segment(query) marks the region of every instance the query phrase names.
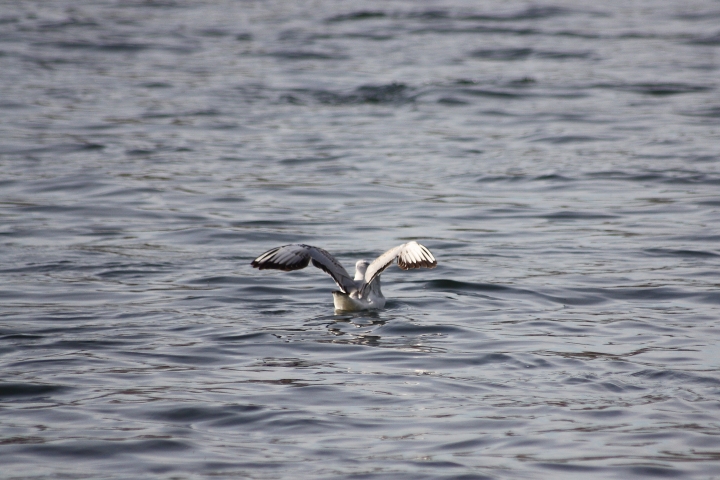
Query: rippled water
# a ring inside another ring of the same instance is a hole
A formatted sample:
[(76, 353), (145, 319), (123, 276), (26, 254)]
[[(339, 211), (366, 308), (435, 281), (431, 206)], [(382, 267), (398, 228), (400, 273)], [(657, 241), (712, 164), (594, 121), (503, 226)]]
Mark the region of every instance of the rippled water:
[[(720, 470), (720, 6), (716, 1), (400, 2), (269, 2), (138, 1), (4, 2), (0, 5), (0, 472), (1, 478), (638, 478), (642, 477), (715, 478)], [(325, 247), (350, 267), (410, 238), (428, 246), (440, 262), (435, 270), (403, 272), (394, 267), (382, 275), (388, 307), (380, 312), (334, 315), (331, 279), (315, 268), (291, 273), (252, 270), (248, 262), (271, 246), (299, 242)]]

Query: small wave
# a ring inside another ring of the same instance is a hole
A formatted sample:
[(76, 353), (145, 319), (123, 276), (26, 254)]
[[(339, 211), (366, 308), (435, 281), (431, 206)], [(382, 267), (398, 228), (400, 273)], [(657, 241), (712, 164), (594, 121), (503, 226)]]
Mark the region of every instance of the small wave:
[(73, 267), (73, 263), (67, 260), (60, 260), (62, 261), (32, 264), (24, 266), (12, 267), (0, 269), (0, 273), (32, 273), (30, 272), (44, 273), (58, 271), (63, 271), (67, 270), (71, 267)]
[(74, 350), (97, 351), (108, 349), (115, 347), (125, 347), (128, 343), (127, 341), (105, 340), (59, 340), (57, 341), (45, 343), (44, 348), (60, 350)]
[(38, 45), (54, 47), (65, 50), (82, 50), (95, 51), (105, 53), (137, 53), (148, 50), (162, 50), (175, 53), (191, 53), (197, 51), (198, 46), (194, 45), (149, 43), (126, 41), (112, 41), (108, 42), (98, 41), (68, 40), (61, 40), (59, 41), (40, 43)]
[(151, 44), (145, 43), (117, 42), (100, 43), (80, 41), (58, 41), (47, 44), (48, 45), (66, 50), (73, 49), (92, 50), (96, 50), (109, 53), (116, 52), (137, 52), (149, 49), (153, 47)]
[(698, 302), (714, 304), (720, 303), (720, 292), (706, 292), (688, 291), (677, 288), (665, 287), (641, 286), (637, 287), (611, 288), (599, 290), (590, 289), (608, 300), (625, 301), (633, 302), (634, 301), (668, 301), (682, 299), (693, 299)]
[(231, 35), (230, 31), (222, 28), (212, 27), (200, 29), (197, 32), (199, 35), (209, 37), (225, 37)]
[(394, 321), (381, 326), (373, 332), (380, 336), (424, 335), (433, 335), (437, 334), (450, 335), (454, 334), (459, 335), (468, 335), (470, 332), (466, 329), (457, 326), (449, 325), (424, 325), (407, 322)]
[(236, 405), (216, 406), (193, 405), (184, 407), (150, 411), (146, 413), (146, 417), (155, 420), (161, 420), (174, 423), (193, 423), (216, 420), (229, 417), (244, 416), (248, 414), (255, 414), (264, 410), (264, 408), (256, 405)]
[(569, 182), (574, 180), (569, 177), (557, 174), (545, 174), (547, 175), (542, 175), (531, 178), (532, 181), (542, 181), (563, 182)]
[[(642, 465), (638, 466), (631, 466), (625, 467), (627, 478), (634, 476), (641, 478), (662, 478), (681, 477), (685, 477), (689, 474), (682, 469), (660, 465)], [(656, 434), (651, 436), (661, 437), (663, 434)]]
[(473, 366), (480, 366), (496, 364), (507, 364), (519, 368), (525, 368), (528, 362), (520, 360), (509, 354), (501, 353), (488, 353), (486, 354), (468, 354), (456, 355), (448, 354), (440, 358), (436, 358), (435, 361), (438, 367), (451, 368), (458, 366), (462, 367)]
[(720, 386), (720, 379), (715, 378), (704, 375), (684, 371), (668, 370), (645, 369), (634, 373), (631, 376), (650, 380), (666, 382), (666, 383), (673, 382), (681, 384), (699, 384), (716, 386)]
[(319, 52), (296, 50), (292, 50), (290, 51), (279, 51), (268, 54), (270, 56), (285, 60), (301, 61), (304, 60), (340, 60), (348, 58), (342, 55)]
[(442, 97), (437, 100), (437, 103), (450, 106), (456, 106), (467, 105), (470, 103), (463, 100), (452, 97)]
[(666, 83), (662, 82), (652, 83), (648, 82), (646, 83), (629, 83), (607, 84), (598, 84), (593, 86), (593, 88), (616, 90), (655, 96), (665, 96), (692, 93), (697, 93), (711, 91), (714, 87), (706, 85), (701, 85), (685, 83)]
[(523, 10), (517, 12), (506, 14), (495, 14), (465, 15), (460, 18), (466, 20), (499, 21), (537, 20), (570, 15), (573, 11), (566, 8), (551, 6), (539, 6), (531, 6)]
[(196, 279), (191, 280), (186, 282), (187, 284), (196, 285), (243, 285), (249, 283), (249, 281), (243, 277), (229, 276), (214, 276), (210, 277), (204, 277)]
[(279, 163), (286, 165), (301, 165), (318, 163), (322, 163), (332, 161), (341, 158), (340, 156), (312, 156), (314, 157), (309, 157), (287, 158), (282, 160), (281, 159)]
[(540, 462), (535, 464), (540, 468), (549, 470), (553, 470), (561, 472), (576, 472), (578, 473), (582, 472), (586, 475), (590, 473), (599, 473), (606, 471), (606, 467), (593, 466), (589, 465), (581, 465), (563, 462), (563, 463)]
[(187, 442), (166, 438), (155, 438), (153, 439), (126, 439), (121, 441), (115, 440), (95, 440), (91, 441), (79, 440), (69, 442), (33, 445), (32, 449), (33, 453), (46, 457), (59, 456), (76, 458), (105, 459), (116, 456), (132, 454), (147, 454), (151, 452), (158, 454), (162, 452), (185, 450), (192, 448)]
[[(248, 294), (252, 294), (252, 297), (258, 297), (264, 295), (271, 297), (278, 297), (300, 291), (304, 292), (306, 295), (308, 292), (308, 288), (295, 285), (289, 285), (286, 287), (276, 287), (261, 285), (256, 285), (242, 288), (242, 292)], [(323, 287), (319, 287), (318, 292), (322, 292), (324, 294), (328, 294), (327, 289)], [(327, 287), (329, 285), (323, 284)]]
[(525, 93), (518, 93), (517, 91), (499, 90), (479, 89), (467, 88), (457, 89), (457, 92), (473, 96), (486, 97), (500, 98), (515, 99), (521, 99), (530, 96), (529, 94)]
[(495, 60), (518, 60), (528, 58), (533, 52), (533, 50), (529, 48), (511, 48), (509, 49), (493, 49), (477, 50), (470, 53), (471, 57)]
[(325, 21), (329, 23), (345, 22), (350, 21), (358, 21), (372, 19), (383, 18), (387, 17), (385, 13), (381, 11), (376, 11), (363, 10), (344, 14), (340, 14), (326, 19)]
[[(274, 338), (270, 333), (264, 332), (256, 332), (252, 333), (231, 335), (221, 335), (213, 336), (212, 339), (218, 342), (223, 343), (229, 342), (232, 343), (239, 343), (251, 340), (257, 340), (262, 339), (266, 341)], [(282, 311), (275, 311), (271, 314), (281, 314), (289, 312), (283, 309)], [(268, 311), (261, 311), (260, 314), (268, 314)]]
[(676, 14), (674, 17), (681, 20), (698, 21), (704, 22), (710, 19), (716, 18), (720, 18), (720, 10), (714, 10), (710, 11), (693, 11), (695, 12), (688, 11), (681, 13)]
[[(519, 295), (524, 297), (533, 298), (538, 301), (549, 302), (556, 304), (563, 305), (584, 306), (600, 304), (608, 301), (603, 295), (603, 290), (597, 290), (588, 289), (580, 290), (570, 290), (553, 294), (545, 293), (535, 290), (510, 287), (503, 287), (508, 296), (512, 296)], [(496, 291), (503, 291), (499, 289)]]
[(138, 85), (144, 88), (172, 88), (173, 86), (171, 83), (167, 82), (143, 82)]
[(182, 112), (164, 112), (154, 111), (143, 113), (140, 118), (155, 119), (174, 118), (181, 117), (208, 116), (210, 117), (222, 115), (222, 112), (216, 109), (201, 109), (201, 110)]
[(12, 437), (0, 439), (0, 445), (14, 445), (37, 444), (41, 444), (46, 442), (46, 439), (42, 437), (32, 436), (16, 436)]
[(618, 180), (634, 182), (653, 182), (667, 184), (692, 185), (695, 184), (720, 185), (720, 177), (688, 170), (669, 170), (659, 171), (651, 170), (643, 172), (628, 172), (613, 170), (609, 171), (590, 172), (583, 175), (590, 179), (595, 179)]
[(533, 182), (541, 183), (552, 186), (552, 188), (564, 188), (573, 182), (577, 181), (578, 179), (558, 174), (549, 174), (533, 176), (520, 174), (510, 174), (506, 175), (486, 175), (476, 179), (476, 182), (481, 183), (510, 183)]
[(528, 181), (530, 177), (520, 174), (515, 175), (485, 175), (475, 180), (479, 183), (484, 183), (507, 182), (517, 182)]
[(504, 49), (488, 49), (476, 50), (470, 53), (471, 57), (493, 60), (501, 60), (506, 61), (523, 60), (532, 57), (548, 59), (586, 59), (592, 57), (592, 52), (549, 51), (537, 50), (530, 48), (506, 48)]
[(428, 10), (420, 12), (412, 12), (406, 15), (408, 18), (412, 18), (431, 21), (449, 19), (465, 21), (504, 22), (508, 22), (528, 20), (537, 20), (569, 15), (575, 12), (566, 8), (551, 6), (531, 6), (525, 9), (513, 12), (503, 13), (478, 13), (460, 12), (456, 13), (446, 10)]
[(612, 381), (598, 382), (589, 386), (589, 389), (598, 391), (602, 392), (625, 393), (629, 392), (645, 390), (645, 388), (639, 386), (628, 384), (618, 380)]
[(288, 103), (303, 103), (301, 98), (308, 98), (319, 103), (329, 105), (337, 105), (360, 104), (395, 105), (407, 103), (414, 101), (414, 97), (411, 90), (406, 84), (393, 82), (393, 83), (382, 85), (366, 85), (358, 87), (354, 90), (348, 93), (335, 92), (327, 90), (296, 89), (291, 91), (293, 93), (281, 96), (281, 99)]
[(564, 135), (562, 136), (557, 136), (545, 137), (533, 140), (533, 142), (539, 142), (555, 144), (585, 143), (589, 142), (608, 141), (612, 141), (617, 140), (617, 137), (604, 137), (581, 135)]
[(604, 213), (586, 212), (565, 210), (538, 216), (539, 218), (543, 218), (551, 220), (576, 220), (599, 219), (609, 219), (618, 218), (618, 215)]
[[(461, 441), (453, 441), (449, 443), (443, 444), (438, 447), (442, 450), (465, 451), (469, 451), (492, 444), (495, 440), (488, 438), (475, 438)], [(484, 477), (476, 477), (474, 474), (471, 478), (474, 480), (480, 480)], [(493, 477), (485, 477), (490, 479)]]
[(565, 60), (563, 59), (585, 59), (594, 58), (594, 53), (590, 51), (537, 51), (533, 54), (539, 58)]
[(40, 384), (18, 383), (0, 383), (0, 399), (11, 397), (19, 397), (28, 396), (35, 397), (46, 396), (64, 391), (68, 388), (60, 385)]
[(712, 36), (701, 37), (695, 38), (687, 42), (692, 45), (716, 46), (720, 46), (720, 33)]
[[(720, 293), (687, 291), (679, 288), (661, 287), (648, 287), (644, 286), (634, 287), (604, 288), (580, 288), (566, 289), (559, 291), (544, 291), (494, 284), (463, 282), (446, 279), (436, 279), (425, 283), (426, 289), (449, 292), (478, 292), (495, 293), (504, 297), (513, 296), (522, 296), (564, 305), (584, 306), (599, 304), (610, 301), (663, 301), (692, 298), (700, 302), (714, 304), (720, 302)], [(594, 214), (570, 212), (568, 218), (586, 218), (594, 215), (598, 218), (606, 218), (605, 214)]]
[(720, 118), (720, 106), (711, 106), (713, 107), (708, 107), (700, 109), (693, 111), (689, 111), (683, 112), (683, 115), (688, 116), (702, 117), (713, 118)]
[(100, 150), (104, 149), (106, 145), (92, 142), (81, 142), (77, 143), (67, 143), (55, 144), (42, 147), (36, 147), (15, 149), (6, 147), (4, 148), (0, 147), (0, 154), (7, 155), (30, 155), (43, 153), (64, 154), (68, 154), (85, 151)]
[(465, 282), (447, 279), (437, 279), (426, 282), (426, 288), (431, 290), (446, 291), (484, 291), (488, 292), (509, 291), (514, 290), (502, 285), (494, 284)]
[(410, 33), (423, 35), (428, 34), (450, 35), (463, 34), (501, 34), (522, 36), (539, 35), (543, 32), (533, 28), (523, 27), (517, 28), (480, 25), (468, 26), (456, 26), (434, 25), (415, 29)]
[(687, 257), (706, 258), (719, 257), (720, 254), (711, 251), (703, 250), (679, 249), (652, 248), (650, 249), (646, 249), (645, 252), (652, 255), (661, 256), (674, 256)]

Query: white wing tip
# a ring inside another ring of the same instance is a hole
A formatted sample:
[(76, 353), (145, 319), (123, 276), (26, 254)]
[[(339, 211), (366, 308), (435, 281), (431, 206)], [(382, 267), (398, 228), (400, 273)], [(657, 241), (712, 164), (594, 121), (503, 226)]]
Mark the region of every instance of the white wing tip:
[(424, 246), (415, 241), (411, 241), (406, 244), (404, 249), (398, 257), (397, 261), (399, 267), (403, 270), (422, 268), (435, 268), (437, 265), (437, 261), (428, 249)]

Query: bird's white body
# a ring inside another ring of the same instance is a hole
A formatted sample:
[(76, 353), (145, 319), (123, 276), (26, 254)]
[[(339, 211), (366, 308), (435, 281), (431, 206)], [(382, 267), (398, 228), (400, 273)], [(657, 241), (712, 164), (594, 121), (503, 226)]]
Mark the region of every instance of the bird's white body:
[(404, 270), (423, 267), (434, 268), (438, 263), (427, 248), (416, 242), (412, 241), (387, 251), (371, 263), (360, 259), (356, 264), (355, 276), (351, 278), (347, 272), (335, 258), (323, 249), (307, 245), (295, 244), (274, 248), (257, 257), (251, 264), (254, 268), (265, 269), (276, 269), (288, 271), (305, 268), (310, 262), (330, 275), (340, 287), (340, 291), (332, 291), (335, 309), (343, 311), (353, 311), (384, 308), (386, 300), (381, 291), (380, 275), (385, 269), (397, 260), (398, 265)]
[(378, 276), (369, 284), (363, 297), (359, 295), (365, 275), (367, 269), (370, 264), (366, 261), (360, 259), (356, 264), (356, 271), (353, 279), (358, 285), (358, 290), (349, 294), (339, 291), (332, 291), (335, 309), (345, 311), (354, 311), (370, 309), (380, 309), (385, 306), (386, 300), (382, 293), (380, 286), (380, 277)]
[(339, 291), (332, 291), (335, 310), (346, 311), (354, 311), (374, 309), (380, 309), (385, 306), (386, 300), (382, 294), (378, 295), (371, 294), (366, 298), (358, 298), (355, 296), (349, 295)]

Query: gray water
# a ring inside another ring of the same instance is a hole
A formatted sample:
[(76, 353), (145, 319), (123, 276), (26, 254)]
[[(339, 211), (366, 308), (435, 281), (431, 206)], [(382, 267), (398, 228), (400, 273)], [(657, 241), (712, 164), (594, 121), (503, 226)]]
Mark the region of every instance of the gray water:
[[(41, 479), (210, 478), (566, 479), (589, 478), (720, 478), (720, 4), (716, 1), (404, 1), (60, 1), (2, 1), (0, 19), (0, 477)], [(271, 247), (293, 242), (325, 247), (349, 268), (411, 238), (433, 251), (438, 268), (404, 272), (393, 266), (382, 275), (387, 308), (376, 312), (334, 314), (331, 278), (315, 268), (290, 273), (253, 270), (249, 261)]]

